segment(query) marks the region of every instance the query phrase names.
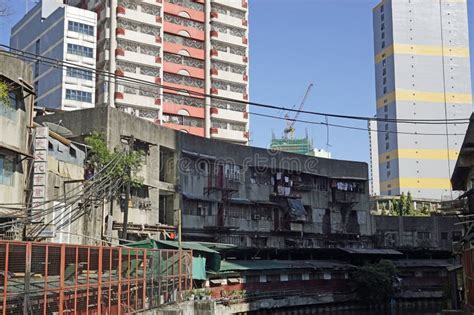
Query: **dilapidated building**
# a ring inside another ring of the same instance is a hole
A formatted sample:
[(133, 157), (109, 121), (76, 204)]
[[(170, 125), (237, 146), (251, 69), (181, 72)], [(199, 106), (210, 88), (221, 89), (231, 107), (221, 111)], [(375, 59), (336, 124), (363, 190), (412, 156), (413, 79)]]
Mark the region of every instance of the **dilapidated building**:
[[(60, 113), (37, 118), (38, 122), (59, 121), (72, 132), (74, 140), (81, 141), (94, 130), (104, 134), (110, 148), (119, 148), (133, 139), (133, 149), (145, 151), (145, 162), (141, 174), (144, 187), (132, 190), (128, 223), (133, 239), (161, 238), (160, 226), (178, 226), (181, 222), (183, 239), (229, 243), (244, 248), (270, 247), (274, 248), (357, 247), (370, 247), (371, 224), (368, 211), (367, 163), (319, 158), (238, 145), (194, 136), (168, 129), (152, 123), (146, 122), (111, 108), (102, 108)], [(123, 212), (116, 209), (113, 214), (113, 230), (118, 231), (123, 227)]]

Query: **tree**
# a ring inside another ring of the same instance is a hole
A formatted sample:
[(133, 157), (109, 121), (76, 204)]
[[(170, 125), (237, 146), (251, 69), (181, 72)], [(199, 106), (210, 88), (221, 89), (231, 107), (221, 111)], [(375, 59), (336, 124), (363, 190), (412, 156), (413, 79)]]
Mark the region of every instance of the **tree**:
[(109, 164), (114, 166), (110, 171), (109, 176), (114, 180), (125, 183), (130, 182), (131, 187), (139, 187), (142, 183), (142, 179), (138, 175), (142, 167), (144, 154), (143, 151), (138, 151), (130, 150), (126, 155), (121, 148), (116, 148), (112, 151), (109, 150), (103, 137), (99, 132), (95, 131), (93, 133), (85, 138), (85, 142), (90, 148), (90, 150), (87, 162), (94, 170), (99, 170), (104, 168)]
[(388, 302), (389, 298), (393, 296), (395, 290), (394, 286), (397, 276), (397, 270), (391, 261), (387, 260), (381, 260), (379, 263), (367, 265), (357, 268), (357, 270), (352, 273), (352, 278), (356, 286), (356, 292), (359, 298), (363, 303), (370, 304), (381, 303)]
[(406, 206), (405, 204), (406, 213), (409, 215), (413, 215), (415, 214), (415, 210), (413, 201), (412, 196), (410, 192), (407, 193)]
[(9, 96), (10, 90), (9, 86), (6, 82), (0, 81), (0, 104), (6, 107), (10, 107), (11, 105), (10, 94)]

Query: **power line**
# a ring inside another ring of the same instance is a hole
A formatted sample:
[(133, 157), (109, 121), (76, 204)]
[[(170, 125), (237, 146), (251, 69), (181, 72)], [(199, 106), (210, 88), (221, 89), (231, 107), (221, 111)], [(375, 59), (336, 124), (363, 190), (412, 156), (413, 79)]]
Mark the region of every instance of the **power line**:
[[(190, 94), (197, 95), (203, 97), (248, 105), (270, 109), (292, 112), (299, 112), (296, 109), (248, 101), (237, 100), (216, 95), (197, 92), (181, 88), (177, 88), (161, 84), (150, 82), (144, 80), (132, 78), (124, 76), (118, 76), (114, 73), (103, 71), (88, 67), (82, 66), (69, 62), (42, 56), (13, 48), (9, 46), (0, 44), (0, 47), (4, 47), (13, 50), (8, 53), (18, 57), (26, 58), (33, 62), (37, 62), (51, 66), (63, 68), (69, 66), (79, 68), (86, 69), (98, 75), (113, 78), (118, 82), (122, 81), (162, 88), (177, 91), (185, 91)], [(317, 112), (305, 110), (300, 110), (301, 113), (319, 116), (362, 121), (371, 121), (388, 122), (404, 124), (467, 124), (469, 123), (469, 118), (461, 119), (395, 119), (346, 115)], [(11, 52), (16, 51), (17, 53)]]

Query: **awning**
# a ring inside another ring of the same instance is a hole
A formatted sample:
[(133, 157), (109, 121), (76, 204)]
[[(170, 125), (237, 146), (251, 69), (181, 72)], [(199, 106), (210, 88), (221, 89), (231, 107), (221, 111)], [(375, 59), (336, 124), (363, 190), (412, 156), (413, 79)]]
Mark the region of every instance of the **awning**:
[(182, 193), (183, 197), (184, 197), (189, 200), (195, 200), (209, 202), (217, 202), (217, 200), (212, 198), (206, 197), (208, 196), (203, 196), (186, 193)]
[(203, 158), (208, 159), (216, 160), (216, 158), (217, 157), (208, 155), (195, 152), (185, 150), (181, 150), (182, 153), (189, 155)]
[(256, 204), (272, 206), (280, 206), (279, 204), (271, 201), (263, 200), (252, 200), (251, 202), (255, 203)]
[(345, 248), (341, 248), (339, 249), (343, 251), (350, 254), (357, 254), (376, 255), (404, 255), (400, 252), (392, 249), (365, 249)]
[(240, 283), (240, 279), (238, 278), (228, 278), (227, 281), (229, 284), (236, 284)]
[(243, 198), (232, 198), (228, 201), (231, 201), (229, 202), (235, 204), (248, 205), (253, 205), (253, 202), (247, 199)]
[(3, 142), (0, 142), (0, 148), (6, 149), (7, 150), (24, 156), (29, 158), (33, 158), (34, 157), (30, 154), (26, 152), (21, 150), (21, 149), (15, 147), (7, 144)]
[(223, 279), (210, 279), (210, 283), (215, 284), (221, 285), (225, 283), (225, 280)]

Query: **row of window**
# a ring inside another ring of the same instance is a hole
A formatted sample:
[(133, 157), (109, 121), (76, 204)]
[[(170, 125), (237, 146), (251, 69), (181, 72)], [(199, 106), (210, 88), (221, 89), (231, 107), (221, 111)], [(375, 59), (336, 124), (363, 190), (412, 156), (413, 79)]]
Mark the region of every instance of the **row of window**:
[[(346, 279), (346, 272), (325, 272), (327, 273), (319, 272), (314, 272), (309, 274), (309, 278), (306, 280), (318, 280), (322, 279), (326, 280), (337, 279)], [(266, 282), (281, 282), (284, 275), (277, 274), (265, 275)], [(287, 281), (303, 281), (303, 274), (295, 273), (293, 274), (287, 274)], [(262, 281), (260, 275), (247, 275), (246, 278), (246, 283), (258, 283)]]
[(68, 44), (67, 48), (67, 52), (71, 54), (74, 54), (80, 56), (91, 58), (93, 58), (93, 48), (91, 48), (75, 44)]
[(78, 90), (66, 89), (66, 99), (70, 100), (79, 101), (83, 102), (92, 103), (92, 93), (88, 92), (80, 91)]
[(77, 78), (87, 80), (93, 81), (93, 72), (89, 70), (82, 69), (71, 67), (67, 67), (66, 75), (69, 77)]
[(68, 24), (68, 30), (71, 31), (87, 35), (93, 36), (94, 34), (94, 27), (90, 25), (85, 24), (73, 21), (69, 21)]

